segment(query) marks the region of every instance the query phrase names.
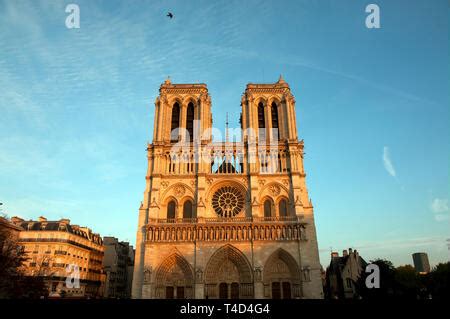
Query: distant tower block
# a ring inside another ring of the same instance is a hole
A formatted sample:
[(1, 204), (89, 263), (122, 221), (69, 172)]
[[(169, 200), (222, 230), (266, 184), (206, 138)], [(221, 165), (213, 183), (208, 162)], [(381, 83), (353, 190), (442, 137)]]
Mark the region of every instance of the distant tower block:
[(431, 269), (430, 266), (428, 258), (428, 255), (425, 253), (421, 252), (419, 253), (415, 253), (412, 255), (415, 269), (418, 273), (425, 274), (429, 273)]

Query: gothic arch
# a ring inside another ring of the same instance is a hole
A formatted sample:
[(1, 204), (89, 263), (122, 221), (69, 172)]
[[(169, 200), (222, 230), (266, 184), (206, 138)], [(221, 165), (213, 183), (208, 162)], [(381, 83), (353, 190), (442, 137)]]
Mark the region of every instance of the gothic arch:
[(276, 182), (271, 182), (267, 184), (260, 190), (259, 194), (259, 198), (261, 199), (266, 196), (269, 196), (275, 200), (278, 200), (279, 195), (280, 196), (284, 196), (288, 198), (289, 198), (289, 191), (283, 184)]
[[(161, 198), (163, 199), (162, 202), (166, 202), (166, 198), (170, 197), (179, 198), (186, 195), (192, 198), (194, 197), (194, 192), (192, 188), (186, 184), (184, 183), (179, 183), (179, 182), (172, 185), (171, 185), (162, 193)], [(176, 194), (177, 190), (176, 191), (177, 186), (182, 188), (178, 188), (178, 194)], [(179, 195), (182, 191), (183, 188), (184, 190), (183, 194)]]
[[(275, 202), (273, 198), (269, 196), (265, 196), (261, 199), (260, 204), (261, 202), (261, 216), (265, 217), (275, 217), (276, 215), (276, 209)], [(267, 214), (267, 210), (270, 209), (270, 216)], [(266, 206), (270, 204), (270, 206), (268, 207)]]
[(175, 103), (178, 103), (180, 107), (181, 108), (183, 104), (183, 98), (181, 96), (177, 95), (174, 96), (173, 96), (168, 100), (168, 104), (170, 108), (171, 109)]
[[(298, 298), (301, 294), (300, 283), (301, 285), (300, 270), (298, 264), (292, 255), (282, 248), (278, 248), (268, 258), (264, 266), (263, 277), (263, 281), (265, 288), (265, 293), (266, 297), (275, 298)], [(274, 296), (278, 293), (277, 286), (280, 290), (280, 295)]]
[(205, 295), (211, 298), (217, 298), (221, 297), (221, 288), (225, 284), (228, 290), (228, 294), (226, 298), (230, 298), (231, 285), (233, 285), (239, 289), (237, 298), (253, 298), (253, 276), (250, 264), (244, 254), (234, 246), (228, 244), (218, 249), (211, 257), (206, 266), (204, 280), (205, 278)]
[(174, 294), (179, 293), (178, 298), (182, 297), (180, 293), (183, 290), (183, 294), (182, 298), (193, 298), (193, 286), (194, 280), (193, 271), (186, 259), (177, 253), (173, 253), (164, 260), (159, 266), (156, 271), (155, 280), (155, 294), (156, 298), (166, 298), (168, 290), (174, 292)]
[(191, 95), (187, 95), (189, 96), (185, 96), (183, 100), (183, 106), (186, 107), (187, 107), (189, 103), (192, 103), (195, 109), (197, 107), (199, 103), (198, 104), (198, 99)]
[(281, 211), (280, 210), (280, 203), (282, 206), (282, 202), (283, 200), (285, 201), (286, 209), (286, 214), (285, 216), (291, 216), (291, 206), (289, 200), (287, 196), (282, 195), (278, 197), (276, 201), (276, 206), (277, 216), (284, 216)]
[(275, 103), (279, 108), (281, 104), (281, 99), (277, 96), (270, 96), (267, 100), (267, 104), (271, 106), (274, 101)]
[(254, 101), (254, 105), (257, 106), (260, 104), (258, 103), (262, 103), (265, 108), (267, 105), (267, 99), (263, 96), (259, 96), (257, 97), (256, 97)]

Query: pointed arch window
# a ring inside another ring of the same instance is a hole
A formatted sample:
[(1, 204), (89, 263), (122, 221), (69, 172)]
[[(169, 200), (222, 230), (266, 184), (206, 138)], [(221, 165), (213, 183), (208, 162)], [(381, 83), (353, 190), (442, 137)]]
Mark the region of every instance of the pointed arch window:
[(176, 208), (176, 204), (173, 200), (169, 202), (167, 208), (167, 219), (175, 219)]
[(189, 219), (194, 218), (193, 213), (193, 205), (191, 201), (189, 200), (185, 202), (183, 206), (183, 219)]
[[(275, 137), (278, 139), (279, 139), (279, 130), (278, 111), (278, 107), (276, 103), (274, 102), (272, 102), (271, 109), (272, 127), (274, 139)], [(275, 135), (276, 133), (276, 136)]]
[(272, 203), (268, 198), (264, 203), (264, 216), (265, 218), (269, 218), (272, 217)]
[(186, 138), (187, 141), (193, 141), (193, 137), (194, 119), (194, 106), (192, 102), (191, 101), (188, 105), (187, 109), (186, 120), (186, 129), (189, 135)]
[(288, 215), (287, 203), (286, 199), (281, 199), (279, 203), (279, 216), (282, 217), (287, 217)]
[(171, 128), (171, 141), (173, 142), (177, 142), (178, 140), (179, 132), (178, 132), (180, 121), (180, 107), (177, 101), (173, 106), (172, 109)]
[(259, 135), (258, 133), (259, 139), (260, 140), (265, 140), (265, 124), (264, 107), (262, 102), (261, 101), (258, 105), (258, 129)]

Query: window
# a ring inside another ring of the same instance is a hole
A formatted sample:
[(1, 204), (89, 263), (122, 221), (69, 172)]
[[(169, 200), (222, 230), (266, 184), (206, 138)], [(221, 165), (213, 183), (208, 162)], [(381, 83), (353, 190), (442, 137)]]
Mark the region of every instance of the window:
[(175, 201), (170, 201), (167, 208), (167, 219), (175, 219), (175, 215), (176, 205)]
[(194, 106), (192, 102), (191, 101), (188, 105), (187, 109), (186, 122), (186, 128), (188, 136), (186, 136), (186, 140), (189, 141), (193, 141), (193, 136), (194, 114)]
[(172, 108), (171, 130), (171, 141), (178, 141), (179, 131), (178, 133), (179, 125), (180, 111), (180, 107), (178, 103), (175, 103)]
[(264, 203), (264, 216), (265, 218), (269, 218), (272, 217), (272, 204), (270, 200), (268, 198)]
[(286, 199), (282, 199), (279, 203), (279, 215), (280, 217), (284, 217), (288, 216), (287, 205), (287, 203)]
[[(272, 126), (273, 133), (275, 138), (279, 139), (279, 132), (278, 113), (278, 108), (275, 102), (272, 102), (271, 108)], [(276, 133), (276, 137), (275, 135)]]
[(258, 105), (258, 124), (259, 140), (265, 140), (265, 124), (264, 107), (261, 101)]
[(193, 218), (193, 207), (192, 202), (188, 200), (188, 201), (185, 202), (183, 206), (183, 218), (188, 219)]

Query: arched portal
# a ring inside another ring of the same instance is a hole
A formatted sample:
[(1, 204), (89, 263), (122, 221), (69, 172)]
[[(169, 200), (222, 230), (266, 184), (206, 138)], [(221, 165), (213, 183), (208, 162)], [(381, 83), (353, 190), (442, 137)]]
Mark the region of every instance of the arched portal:
[(193, 298), (193, 283), (194, 281), (193, 272), (188, 262), (181, 256), (177, 254), (173, 254), (165, 259), (157, 269), (155, 283), (155, 297), (159, 299), (178, 299)]
[(272, 253), (272, 254), (265, 263), (263, 277), (265, 296), (274, 299), (281, 299), (300, 298), (301, 296), (300, 281), (300, 271), (297, 263), (290, 253), (281, 248)]
[(207, 264), (205, 271), (205, 297), (213, 299), (217, 298), (226, 299), (241, 299), (253, 298), (253, 280), (251, 268), (247, 259), (241, 251), (231, 245), (225, 245), (214, 253)]

